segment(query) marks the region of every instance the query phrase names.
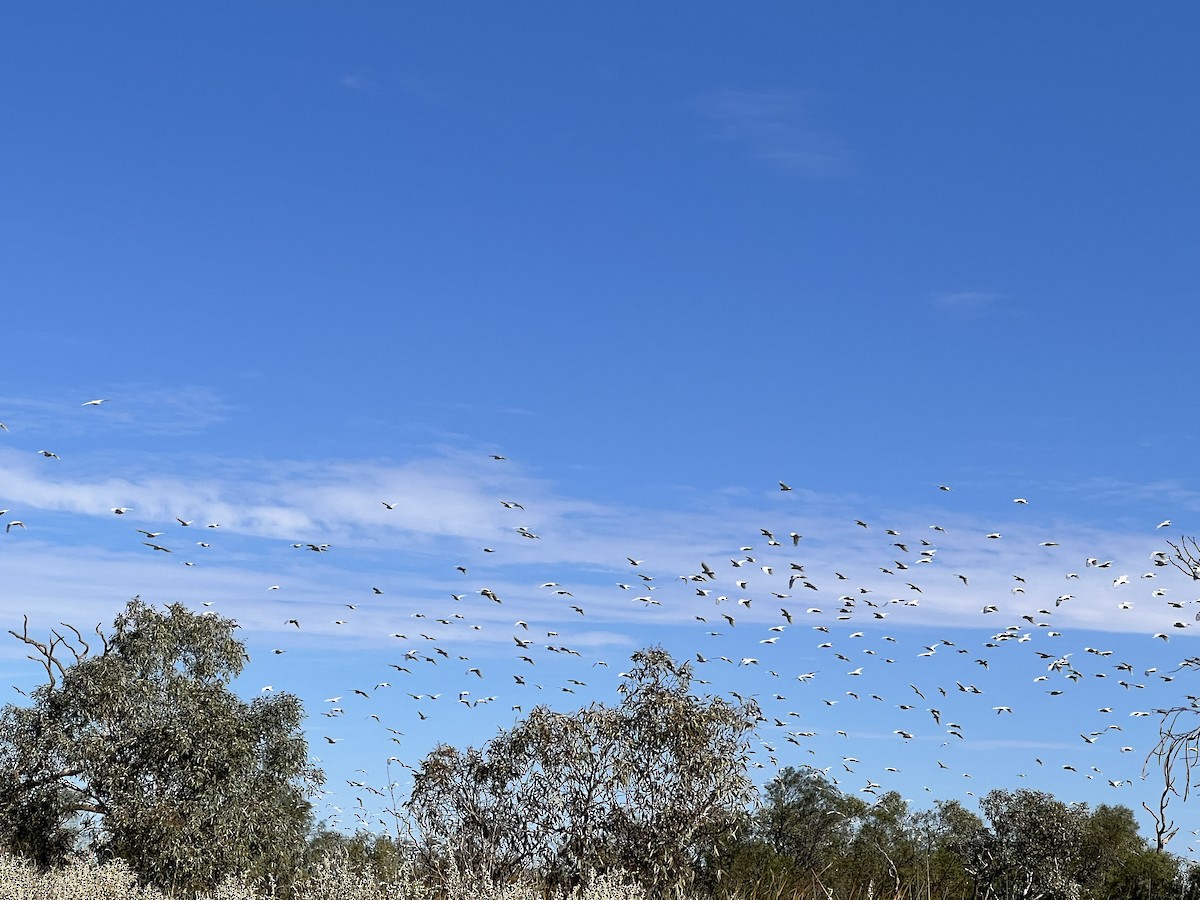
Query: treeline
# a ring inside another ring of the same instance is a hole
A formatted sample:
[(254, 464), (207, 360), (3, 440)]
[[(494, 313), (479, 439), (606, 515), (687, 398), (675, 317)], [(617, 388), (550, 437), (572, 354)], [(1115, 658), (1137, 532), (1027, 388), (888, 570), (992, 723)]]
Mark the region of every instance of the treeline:
[[(1132, 809), (1119, 805), (1067, 804), (1044, 792), (993, 790), (980, 800), (980, 816), (954, 800), (937, 802), (930, 810), (912, 810), (897, 792), (886, 792), (871, 803), (841, 791), (817, 768), (784, 768), (718, 843), (696, 848), (692, 881), (684, 888), (676, 872), (655, 873), (646, 860), (626, 859), (616, 872), (654, 897), (716, 898), (720, 900), (826, 900), (867, 898), (973, 900), (1189, 900), (1200, 898), (1200, 867), (1178, 856), (1157, 850), (1140, 834)], [(419, 846), (382, 835), (347, 835), (319, 828), (303, 857), (310, 867), (331, 856), (344, 860), (351, 870), (384, 885), (398, 883), (421, 857)], [(565, 888), (553, 870), (520, 869), (525, 884)], [(474, 868), (474, 884), (498, 887), (513, 881), (518, 870), (484, 872)], [(586, 896), (591, 879), (607, 870), (591, 855), (592, 867), (572, 885)], [(439, 882), (438, 863), (418, 866), (428, 885)], [(465, 860), (449, 852), (440, 865), (460, 866)], [(462, 881), (460, 868), (451, 877)]]
[(247, 890), (277, 900), (320, 896), (331, 859), (381, 897), (445, 896), (446, 885), (471, 898), (511, 896), (514, 885), (550, 896), (588, 896), (599, 878), (624, 880), (639, 896), (733, 900), (892, 897), (1005, 900), (1200, 899), (1200, 876), (1190, 863), (1149, 846), (1126, 807), (1068, 804), (1037, 791), (991, 791), (981, 800), (979, 815), (952, 800), (915, 812), (894, 792), (869, 801), (842, 792), (818, 768), (783, 769), (760, 793), (748, 777), (750, 743), (762, 716), (753, 699), (729, 700), (692, 693), (693, 669), (658, 647), (633, 653), (616, 705), (596, 703), (568, 714), (540, 707), (480, 748), (437, 747), (416, 770), (411, 794), (394, 814), (395, 836), (345, 835), (314, 825), (312, 801), (325, 777), (309, 760), (299, 700), (283, 691), (245, 702), (229, 689), (248, 658), (233, 620), (172, 605), (160, 611), (134, 599), (108, 632), (86, 637), (68, 625), (43, 640), (13, 630), (48, 676), (25, 705), (9, 703), (0, 714), (0, 849), (51, 871), (80, 861), (123, 861), (142, 883), (173, 896), (202, 896), (234, 878)]
[(897, 792), (884, 793), (871, 803), (839, 791), (820, 770), (785, 768), (766, 787), (761, 808), (747, 814), (744, 828), (720, 849), (707, 873), (714, 876), (718, 858), (725, 876), (708, 884), (709, 893), (722, 898), (780, 896), (956, 898), (1087, 900), (1150, 900), (1200, 897), (1200, 870), (1180, 857), (1154, 849), (1140, 833), (1133, 812), (1126, 806), (1067, 804), (1044, 792), (993, 790), (981, 799), (979, 816), (955, 800), (938, 801), (933, 809), (913, 811)]

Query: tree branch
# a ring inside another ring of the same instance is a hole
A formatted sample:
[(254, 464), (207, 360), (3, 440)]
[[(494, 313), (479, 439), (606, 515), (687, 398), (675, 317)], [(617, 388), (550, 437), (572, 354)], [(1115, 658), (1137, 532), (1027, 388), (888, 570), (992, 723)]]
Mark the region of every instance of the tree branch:
[(31, 655), (27, 657), (33, 661), (41, 663), (46, 669), (51, 692), (56, 686), (57, 682), (54, 676), (54, 669), (57, 669), (61, 677), (65, 679), (66, 675), (65, 668), (55, 655), (55, 648), (64, 640), (54, 632), (55, 636), (48, 645), (29, 637), (28, 632), (28, 615), (24, 616), (23, 634), (18, 634), (10, 628), (9, 633), (26, 644), (35, 647), (40, 654), (40, 658)]

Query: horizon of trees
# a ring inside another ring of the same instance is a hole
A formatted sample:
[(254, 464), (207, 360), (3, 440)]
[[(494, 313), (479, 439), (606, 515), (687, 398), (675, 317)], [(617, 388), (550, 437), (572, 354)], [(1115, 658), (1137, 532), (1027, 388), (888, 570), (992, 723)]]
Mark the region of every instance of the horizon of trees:
[[(229, 689), (248, 657), (233, 620), (172, 604), (160, 611), (134, 598), (106, 633), (97, 626), (94, 639), (67, 625), (44, 641), (12, 630), (47, 675), (26, 706), (8, 703), (0, 713), (0, 848), (50, 868), (82, 855), (127, 861), (142, 881), (181, 896), (194, 896), (235, 875), (289, 897), (323, 855), (340, 852), (381, 881), (414, 863), (432, 884), (453, 868), (493, 886), (521, 878), (563, 895), (600, 874), (621, 873), (653, 896), (753, 897), (878, 895), (1004, 899), (1200, 898), (1200, 867), (1165, 851), (1172, 832), (1165, 801), (1157, 812), (1154, 839), (1143, 836), (1131, 808), (1065, 802), (1041, 791), (993, 789), (980, 799), (978, 814), (952, 799), (918, 811), (893, 790), (869, 800), (845, 793), (820, 768), (783, 768), (759, 791), (748, 777), (749, 742), (763, 716), (755, 703), (696, 694), (692, 666), (657, 646), (636, 651), (617, 704), (595, 703), (569, 714), (538, 707), (480, 748), (437, 747), (419, 766), (409, 800), (395, 809), (396, 836), (338, 833), (314, 820), (311, 801), (324, 776), (309, 760), (300, 699), (281, 691), (246, 703)], [(1186, 706), (1163, 723), (1164, 798), (1185, 796), (1192, 741), (1181, 722)]]

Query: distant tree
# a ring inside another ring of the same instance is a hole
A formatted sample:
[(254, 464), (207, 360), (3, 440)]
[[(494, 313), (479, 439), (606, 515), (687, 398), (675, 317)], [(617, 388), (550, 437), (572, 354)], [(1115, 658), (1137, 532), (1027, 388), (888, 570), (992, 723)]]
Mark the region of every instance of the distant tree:
[(856, 820), (854, 835), (846, 852), (843, 876), (859, 884), (865, 884), (867, 892), (872, 895), (879, 891), (886, 891), (899, 896), (904, 892), (905, 887), (916, 880), (920, 846), (916, 831), (910, 818), (907, 802), (896, 791), (888, 791), (863, 810)]
[(435, 868), (452, 860), (498, 883), (518, 872), (542, 877), (554, 888), (574, 888), (591, 873), (622, 870), (656, 893), (689, 885), (724, 837), (733, 829), (756, 792), (747, 776), (748, 740), (760, 716), (752, 701), (733, 705), (723, 699), (691, 694), (691, 664), (675, 662), (661, 647), (634, 652), (619, 706), (596, 704), (567, 715), (542, 707), (480, 749), (457, 750), (443, 744), (427, 756), (418, 770), (407, 806), (419, 831), (422, 855)]
[(943, 801), (938, 800), (933, 809), (915, 813), (910, 819), (910, 831), (920, 850), (909, 885), (919, 885), (911, 891), (914, 896), (951, 898), (977, 896), (980, 892), (977, 888), (978, 883), (966, 869), (963, 850), (975, 846), (986, 831), (982, 820), (956, 800)]
[(401, 880), (406, 871), (406, 865), (410, 860), (410, 847), (400, 843), (388, 835), (359, 832), (349, 835), (330, 828), (321, 822), (309, 837), (301, 862), (300, 885), (302, 896), (304, 883), (319, 879), (322, 865), (341, 865), (350, 874), (370, 880), (379, 885), (393, 884)]
[(1098, 896), (1116, 896), (1122, 892), (1114, 890), (1114, 885), (1135, 857), (1149, 850), (1145, 838), (1140, 834), (1138, 824), (1132, 810), (1125, 806), (1101, 804), (1095, 808), (1083, 825), (1081, 853), (1088, 864), (1081, 871), (1080, 883)]
[(822, 770), (809, 767), (796, 768), (786, 767), (766, 786), (763, 806), (756, 815), (754, 834), (787, 859), (799, 872), (821, 873), (843, 856), (853, 837), (855, 820), (865, 812), (867, 804), (858, 798), (845, 794), (832, 784)]
[(1084, 863), (1084, 830), (1089, 817), (1086, 804), (1066, 804), (1043, 792), (1030, 790), (1010, 791), (997, 789), (989, 792), (979, 803), (988, 825), (960, 844), (965, 867), (988, 896), (1001, 900), (1072, 900), (1080, 894), (1080, 870)]
[(300, 726), (304, 713), (299, 699), (283, 691), (245, 703), (228, 688), (247, 660), (245, 645), (235, 637), (236, 621), (209, 614), (194, 614), (178, 603), (160, 611), (134, 598), (116, 619), (111, 635), (95, 629), (98, 653), (72, 625), (41, 642), (28, 635), (28, 620), (22, 633), (9, 632), (32, 649), (30, 657), (45, 667), (47, 682), (31, 694), (31, 706), (7, 705), (0, 715), (0, 841), (46, 866), (61, 861), (81, 840), (101, 858), (123, 857), (145, 882), (179, 892), (192, 892), (212, 886), (230, 873), (285, 873), (303, 848), (310, 818), (309, 798), (324, 778), (310, 763)]

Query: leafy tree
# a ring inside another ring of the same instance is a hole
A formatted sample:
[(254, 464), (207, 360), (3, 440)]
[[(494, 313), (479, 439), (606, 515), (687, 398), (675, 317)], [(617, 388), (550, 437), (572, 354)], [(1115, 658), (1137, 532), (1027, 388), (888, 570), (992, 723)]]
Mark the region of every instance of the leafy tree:
[(0, 715), (0, 840), (46, 865), (62, 860), (80, 836), (100, 858), (125, 858), (144, 881), (185, 893), (210, 887), (231, 873), (281, 874), (291, 866), (290, 852), (302, 853), (310, 815), (309, 797), (323, 781), (322, 773), (310, 765), (300, 725), (304, 713), (297, 697), (281, 692), (245, 703), (228, 688), (248, 659), (233, 620), (171, 604), (162, 612), (134, 598), (117, 618), (109, 636), (98, 627), (99, 653), (70, 625), (70, 637), (56, 630), (45, 644), (24, 633), (10, 632), (33, 650), (30, 657), (45, 666), (48, 682), (34, 691), (28, 708), (9, 704)]
[(848, 873), (852, 881), (867, 884), (867, 892), (872, 895), (876, 890), (888, 889), (899, 896), (904, 886), (914, 880), (920, 848), (909, 815), (907, 803), (898, 792), (890, 791), (881, 796), (858, 816), (854, 836), (847, 850), (846, 858)]
[(1011, 791), (994, 789), (979, 802), (988, 826), (961, 844), (966, 868), (987, 891), (999, 900), (1048, 900), (1077, 897), (1079, 891), (1080, 869), (1084, 862), (1084, 831), (1089, 817), (1086, 804), (1066, 804), (1043, 792), (1030, 790)]
[(410, 857), (410, 847), (397, 841), (388, 835), (360, 832), (350, 835), (331, 829), (321, 822), (309, 837), (301, 865), (302, 874), (298, 881), (310, 883), (318, 878), (322, 863), (343, 864), (347, 872), (370, 880), (379, 885), (392, 884), (402, 880)]
[(1200, 892), (1200, 886), (1194, 882), (1178, 857), (1143, 846), (1143, 848), (1126, 856), (1117, 867), (1108, 871), (1103, 884), (1093, 889), (1093, 896), (1100, 900), (1119, 898), (1126, 900), (1193, 900)]
[(866, 811), (867, 804), (858, 798), (845, 794), (832, 784), (820, 769), (786, 767), (766, 786), (763, 806), (756, 816), (755, 835), (787, 859), (797, 871), (821, 873), (841, 858), (854, 835), (854, 821)]
[(1124, 893), (1114, 890), (1113, 884), (1128, 867), (1132, 858), (1150, 849), (1141, 835), (1133, 811), (1126, 806), (1101, 804), (1093, 811), (1083, 826), (1081, 851), (1088, 864), (1082, 872), (1081, 883), (1099, 896), (1112, 896)]
[(975, 844), (984, 832), (984, 823), (957, 800), (936, 801), (933, 809), (914, 814), (910, 819), (910, 830), (914, 841), (919, 847), (919, 858), (915, 865), (915, 882), (924, 888), (915, 890), (915, 895), (930, 897), (968, 897), (977, 895), (976, 884), (964, 865), (961, 849)]
[(735, 827), (755, 791), (746, 774), (749, 737), (760, 715), (752, 701), (735, 706), (722, 699), (691, 694), (692, 666), (674, 661), (661, 647), (634, 653), (618, 707), (595, 704), (568, 715), (539, 706), (511, 730), (500, 734), (481, 749), (436, 748), (419, 767), (407, 806), (421, 834), (423, 855), (435, 868), (451, 859), (496, 882), (521, 872), (543, 876), (553, 888), (573, 888), (594, 872), (624, 870), (658, 894), (690, 884), (723, 837)]
[(749, 813), (749, 823), (724, 850), (724, 866), (729, 875), (720, 885), (710, 884), (722, 896), (771, 896), (815, 890), (832, 879), (854, 836), (854, 822), (868, 807), (864, 801), (840, 791), (820, 768), (804, 767), (785, 767), (764, 787), (762, 800), (756, 809)]

